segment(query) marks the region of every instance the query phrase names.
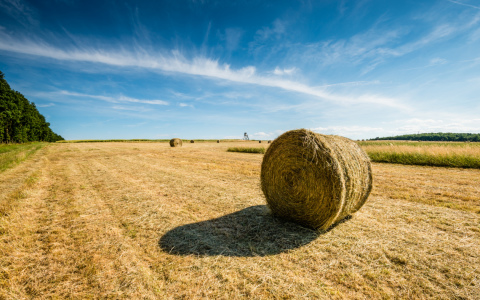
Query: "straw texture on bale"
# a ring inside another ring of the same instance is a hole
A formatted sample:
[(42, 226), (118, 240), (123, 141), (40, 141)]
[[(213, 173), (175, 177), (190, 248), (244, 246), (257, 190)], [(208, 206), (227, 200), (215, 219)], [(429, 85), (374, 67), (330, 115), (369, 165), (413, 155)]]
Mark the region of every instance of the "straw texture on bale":
[(174, 138), (170, 140), (170, 146), (173, 147), (181, 147), (182, 145), (183, 144), (181, 139), (177, 138)]
[(305, 129), (299, 129), (286, 132), (273, 141), (264, 156), (261, 169), (261, 186), (269, 207), (274, 215), (287, 220), (296, 222), (305, 226), (320, 230), (325, 230), (361, 208), (367, 199), (372, 188), (372, 172), (369, 158), (361, 148), (354, 142), (344, 137), (329, 135), (321, 135)]
[(190, 143), (194, 143), (196, 141), (192, 140), (191, 139)]

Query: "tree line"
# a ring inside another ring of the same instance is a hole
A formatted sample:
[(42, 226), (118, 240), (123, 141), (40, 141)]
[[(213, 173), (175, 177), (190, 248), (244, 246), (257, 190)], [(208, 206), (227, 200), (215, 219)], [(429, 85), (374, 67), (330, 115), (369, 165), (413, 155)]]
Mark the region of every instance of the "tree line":
[(461, 142), (480, 142), (480, 134), (468, 133), (444, 133), (438, 132), (440, 133), (428, 133), (412, 134), (404, 135), (389, 137), (378, 137), (370, 140), (401, 140), (422, 141), (438, 141)]
[(0, 143), (22, 143), (34, 141), (39, 141), (54, 142), (60, 140), (64, 140), (61, 136), (53, 132), (50, 128), (50, 123), (46, 122), (45, 117), (39, 113), (35, 105), (24, 97), (20, 92), (12, 90), (4, 77), (4, 73), (0, 71)]

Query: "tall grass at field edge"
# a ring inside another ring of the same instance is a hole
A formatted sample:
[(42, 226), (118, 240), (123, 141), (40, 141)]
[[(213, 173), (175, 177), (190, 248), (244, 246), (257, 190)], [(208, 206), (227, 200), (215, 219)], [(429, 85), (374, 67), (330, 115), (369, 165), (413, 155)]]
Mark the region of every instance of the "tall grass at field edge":
[(32, 143), (19, 144), (7, 145), (0, 145), (0, 173), (11, 167), (27, 159), (31, 155), (46, 145), (48, 143), (42, 142), (36, 142)]
[(471, 168), (480, 169), (480, 144), (472, 143), (436, 143), (432, 142), (420, 143), (411, 143), (399, 142), (395, 143), (363, 142), (359, 144), (368, 155), (373, 162), (394, 163), (398, 164), (448, 167)]
[(475, 168), (480, 169), (480, 158), (471, 156), (452, 154), (454, 155), (433, 155), (422, 153), (411, 153), (383, 152), (367, 151), (368, 155), (373, 162), (394, 163), (398, 164), (411, 165), (436, 166), (443, 167)]
[(257, 153), (264, 154), (265, 152), (265, 148), (261, 148), (245, 147), (231, 147), (226, 150), (229, 152), (235, 152), (252, 153)]

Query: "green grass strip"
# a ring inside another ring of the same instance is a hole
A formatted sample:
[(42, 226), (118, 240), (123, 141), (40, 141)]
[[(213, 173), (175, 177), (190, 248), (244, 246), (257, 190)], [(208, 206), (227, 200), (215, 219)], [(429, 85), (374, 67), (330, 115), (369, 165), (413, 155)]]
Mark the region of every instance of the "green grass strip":
[(2, 172), (9, 168), (14, 166), (19, 163), (27, 159), (31, 155), (46, 145), (48, 143), (40, 142), (33, 142), (35, 143), (15, 144), (9, 144), (5, 145), (0, 143), (0, 172)]
[(429, 142), (421, 141), (423, 142), (409, 141), (357, 141), (357, 144), (362, 147), (369, 146), (406, 146), (418, 148), (440, 147), (455, 148), (476, 148), (480, 149), (480, 142)]
[(231, 147), (226, 151), (231, 152), (235, 152), (252, 153), (257, 153), (264, 154), (265, 152), (265, 148), (258, 148), (240, 147)]
[(416, 165), (431, 166), (446, 167), (473, 168), (480, 169), (480, 156), (464, 155), (457, 154), (453, 155), (435, 155), (420, 153), (409, 153), (387, 152), (382, 152), (370, 151), (366, 150), (372, 162), (391, 163), (409, 165)]

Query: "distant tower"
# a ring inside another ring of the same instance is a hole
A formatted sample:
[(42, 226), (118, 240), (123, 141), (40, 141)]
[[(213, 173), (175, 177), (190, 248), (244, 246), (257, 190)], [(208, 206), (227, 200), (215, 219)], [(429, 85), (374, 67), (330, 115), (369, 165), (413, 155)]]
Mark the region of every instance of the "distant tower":
[(244, 134), (243, 140), (249, 140), (249, 137), (246, 131)]

